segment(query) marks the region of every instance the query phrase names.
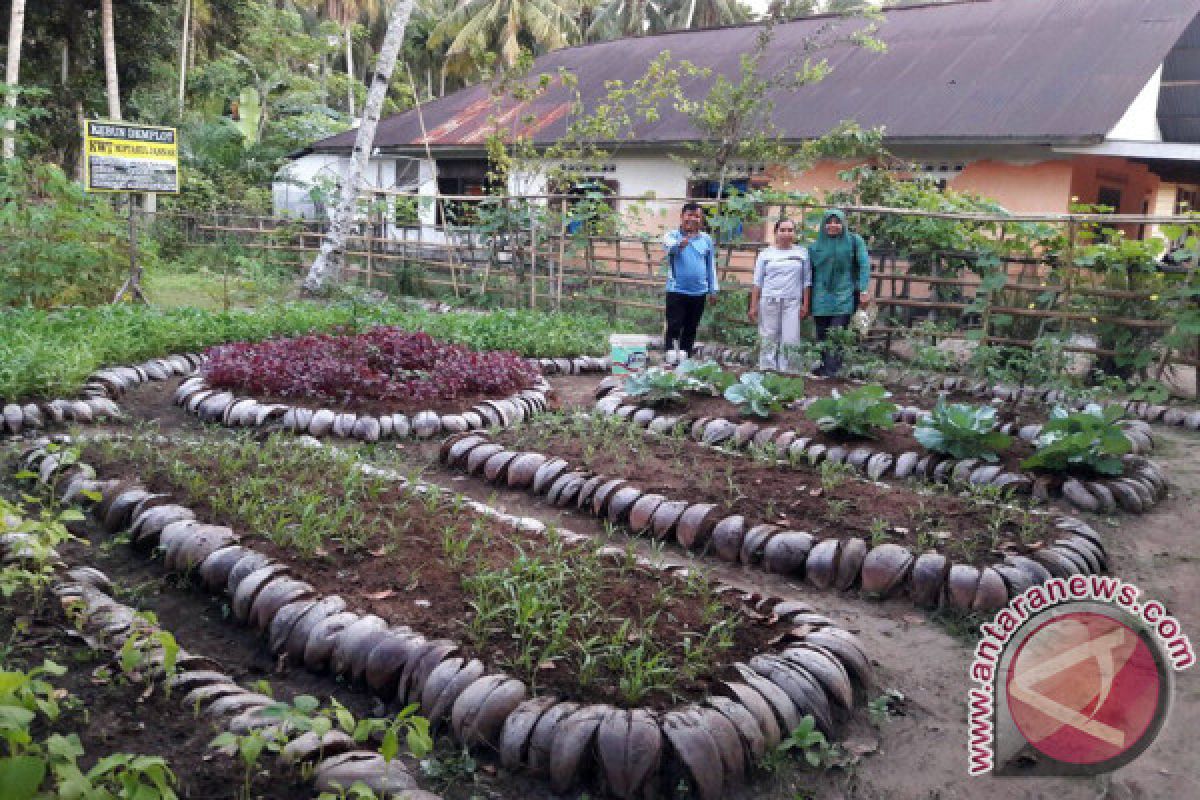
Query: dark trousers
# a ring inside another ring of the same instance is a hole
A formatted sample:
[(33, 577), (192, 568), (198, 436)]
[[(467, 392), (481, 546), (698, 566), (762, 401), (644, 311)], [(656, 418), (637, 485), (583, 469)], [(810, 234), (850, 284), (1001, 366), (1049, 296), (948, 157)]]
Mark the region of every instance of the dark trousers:
[(844, 329), (848, 327), (852, 314), (841, 314), (829, 316), (813, 316), (818, 341), (822, 342), (822, 365), (816, 370), (817, 374), (829, 377), (836, 377), (842, 366), (842, 352), (840, 347), (832, 345), (828, 342), (828, 333), (831, 328), (837, 328)]
[(664, 350), (677, 349), (685, 351), (690, 357), (694, 344), (697, 330), (705, 308), (706, 295), (689, 295), (676, 292), (667, 292), (665, 305), (666, 329), (664, 340)]

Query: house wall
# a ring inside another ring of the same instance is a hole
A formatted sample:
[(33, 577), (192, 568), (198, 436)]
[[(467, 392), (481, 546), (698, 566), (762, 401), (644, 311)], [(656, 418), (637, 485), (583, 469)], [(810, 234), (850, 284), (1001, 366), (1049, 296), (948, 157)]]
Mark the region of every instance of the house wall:
[[(294, 216), (315, 220), (322, 212), (312, 197), (311, 188), (333, 177), (340, 183), (346, 176), (350, 161), (348, 157), (319, 154), (310, 154), (287, 163), (278, 171), (272, 184), (273, 208), (276, 216)], [(364, 186), (391, 190), (395, 184), (399, 159), (395, 156), (370, 159), (364, 176)], [(433, 172), (431, 162), (421, 159), (418, 170), (418, 195), (431, 197), (436, 194), (436, 182), (432, 180)], [(418, 212), (424, 224), (433, 224), (433, 204), (422, 203)], [(328, 202), (323, 212), (328, 212)]]
[(1152, 207), (1161, 180), (1144, 165), (1134, 163), (1125, 159), (1090, 156), (1080, 156), (1072, 160), (1074, 170), (1071, 192), (1072, 197), (1077, 197), (1079, 203), (1097, 203), (1102, 189), (1118, 189), (1121, 193), (1121, 202), (1117, 212), (1127, 214), (1139, 214)]
[(1065, 213), (1069, 210), (1074, 169), (1071, 160), (1056, 160), (1030, 164), (1015, 164), (990, 160), (982, 160), (967, 164), (961, 173), (947, 184), (953, 189), (988, 197), (1012, 212), (1035, 213)]

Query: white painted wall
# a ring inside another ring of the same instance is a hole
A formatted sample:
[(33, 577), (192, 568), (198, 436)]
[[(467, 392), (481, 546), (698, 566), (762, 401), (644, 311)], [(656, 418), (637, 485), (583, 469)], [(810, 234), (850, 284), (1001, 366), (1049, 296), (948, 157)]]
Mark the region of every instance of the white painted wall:
[[(295, 216), (314, 220), (319, 214), (311, 194), (311, 189), (324, 179), (334, 178), (339, 182), (345, 178), (349, 165), (349, 158), (324, 154), (309, 154), (286, 164), (277, 173), (272, 187), (274, 212), (278, 216)], [(433, 162), (423, 159), (419, 160), (417, 185), (396, 186), (397, 160), (403, 165), (410, 158), (384, 155), (369, 161), (364, 182), (367, 188), (394, 189), (415, 188), (420, 196), (432, 198), (436, 193)], [(432, 202), (421, 204), (419, 211), (422, 224), (430, 225), (434, 224), (434, 210)]]
[(1160, 142), (1163, 140), (1157, 117), (1158, 104), (1161, 87), (1162, 67), (1160, 66), (1120, 120), (1106, 136), (1107, 140)]

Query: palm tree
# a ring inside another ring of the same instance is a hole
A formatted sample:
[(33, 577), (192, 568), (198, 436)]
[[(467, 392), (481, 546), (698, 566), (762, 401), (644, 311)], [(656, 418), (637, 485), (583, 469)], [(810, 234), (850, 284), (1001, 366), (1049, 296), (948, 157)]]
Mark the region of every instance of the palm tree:
[[(12, 0), (10, 11), (10, 23), (8, 39), (5, 82), (6, 82), (6, 104), (12, 114), (16, 108), (18, 95), (19, 71), (25, 12), (25, 0)], [(4, 122), (5, 135), (3, 141), (2, 158), (8, 160), (15, 156), (15, 118), (10, 118)]]
[(478, 54), (490, 50), (498, 51), (502, 64), (509, 66), (515, 64), (523, 47), (545, 51), (565, 46), (576, 37), (576, 25), (560, 0), (465, 0), (436, 27), (429, 41), (435, 47), (447, 40), (451, 43), (446, 55), (450, 60), (475, 62)]
[(669, 30), (671, 26), (671, 14), (678, 10), (670, 0), (609, 0), (598, 12), (589, 31), (594, 37), (606, 39), (641, 35)]
[(116, 120), (121, 120), (121, 111), (115, 47), (113, 9), (112, 0), (101, 0), (101, 19), (103, 52), (105, 68), (108, 115), (109, 119)]
[(339, 203), (331, 219), (330, 228), (304, 282), (304, 288), (310, 292), (322, 291), (339, 278), (344, 261), (346, 240), (354, 220), (359, 189), (373, 146), (375, 133), (397, 59), (403, 44), (405, 29), (415, 0), (399, 0), (395, 5), (373, 74), (350, 162), (350, 167), (341, 191)]
[(446, 52), (450, 43), (443, 40), (435, 47), (432, 41), (433, 33), (441, 23), (458, 5), (458, 0), (417, 0), (407, 28), (404, 50), (404, 59), (414, 73), (422, 76), (425, 82), (427, 96), (435, 96), (434, 79), (440, 74), (440, 83), (437, 95), (445, 95), (446, 63)]
[(697, 29), (715, 27), (749, 21), (750, 16), (747, 10), (736, 0), (683, 0), (677, 13), (674, 17), (675, 27), (685, 29)]

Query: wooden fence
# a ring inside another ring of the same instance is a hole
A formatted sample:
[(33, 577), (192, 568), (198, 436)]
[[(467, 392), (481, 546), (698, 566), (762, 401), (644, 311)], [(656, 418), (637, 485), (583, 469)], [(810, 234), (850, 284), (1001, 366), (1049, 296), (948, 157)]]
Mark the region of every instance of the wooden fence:
[[(647, 233), (617, 235), (573, 230), (571, 197), (504, 198), (515, 209), (522, 202), (542, 207), (541, 219), (499, 228), (478, 225), (396, 226), (384, 217), (395, 212), (384, 202), (348, 241), (346, 273), (367, 288), (416, 294), (425, 293), (489, 299), (491, 303), (546, 308), (604, 308), (612, 315), (657, 315), (662, 308), (663, 254), (658, 238), (668, 219), (673, 223), (683, 199), (608, 198), (609, 202)], [(1163, 224), (1198, 225), (1197, 218), (1120, 215), (993, 215), (850, 206), (851, 227), (872, 215), (922, 217), (995, 228), (1001, 237), (1007, 225), (1036, 222), (1063, 227), (1066, 244), (1063, 257), (1053, 264), (1040, 255), (1005, 255), (989, 269), (1004, 273), (1003, 287), (985, 288), (978, 270), (979, 252), (934, 252), (916, 260), (872, 241), (873, 293), (882, 312), (872, 333), (889, 348), (896, 337), (912, 337), (916, 325), (929, 319), (943, 324), (939, 337), (976, 339), (987, 344), (1029, 346), (1040, 334), (1092, 334), (1102, 329), (1123, 331), (1136, 346), (1169, 333), (1175, 324), (1155, 291), (1102, 286), (1097, 272), (1074, 262), (1081, 231), (1100, 224), (1145, 228)], [(175, 225), (189, 248), (233, 242), (300, 270), (307, 268), (319, 249), (325, 226), (317, 222), (219, 212), (205, 215), (157, 215), (155, 225)], [(724, 288), (749, 286), (760, 241), (732, 240), (720, 243), (718, 266)], [(1199, 366), (1200, 341), (1171, 349), (1159, 359), (1159, 370), (1171, 364)], [(773, 206), (760, 209), (762, 220), (785, 212), (808, 224), (807, 233), (814, 236), (811, 206)], [(1067, 344), (1065, 350), (1112, 358), (1121, 355), (1117, 348), (1078, 342)], [(480, 197), (437, 197), (437, 216), (452, 204), (479, 203)], [(1161, 268), (1174, 281), (1191, 280), (1193, 265)], [(1096, 305), (1123, 303), (1124, 313), (1098, 313)], [(744, 232), (761, 237), (761, 229), (750, 224)]]

